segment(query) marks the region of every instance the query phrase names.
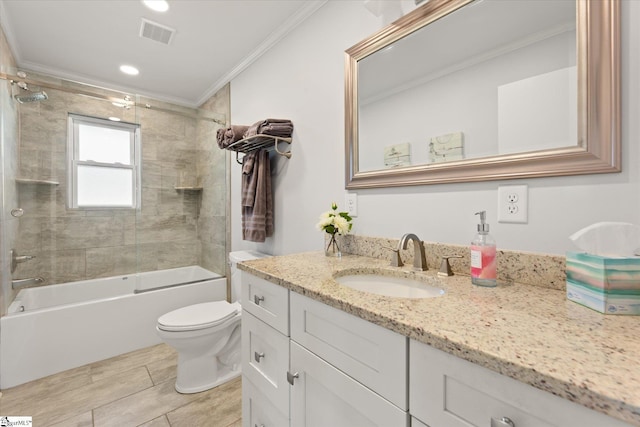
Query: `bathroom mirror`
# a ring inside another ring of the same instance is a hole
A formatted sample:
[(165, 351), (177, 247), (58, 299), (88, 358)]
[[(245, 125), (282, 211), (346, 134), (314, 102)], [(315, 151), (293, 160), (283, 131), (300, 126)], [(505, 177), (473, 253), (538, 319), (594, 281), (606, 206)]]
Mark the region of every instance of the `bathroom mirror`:
[(619, 4), (617, 0), (502, 1), (498, 0), (431, 0), (345, 52), (345, 113), (346, 189), (352, 189), (614, 172), (620, 172)]

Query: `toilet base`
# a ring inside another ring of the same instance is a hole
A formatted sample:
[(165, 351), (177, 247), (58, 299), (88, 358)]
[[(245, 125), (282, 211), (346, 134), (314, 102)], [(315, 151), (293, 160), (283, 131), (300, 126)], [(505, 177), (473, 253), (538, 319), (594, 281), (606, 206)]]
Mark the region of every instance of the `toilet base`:
[(197, 393), (208, 390), (227, 382), (241, 375), (241, 370), (239, 365), (234, 371), (231, 367), (220, 365), (216, 377), (210, 380), (202, 379), (196, 384), (186, 384), (180, 381), (180, 376), (178, 376), (175, 385), (175, 389), (178, 393), (185, 394), (190, 394)]

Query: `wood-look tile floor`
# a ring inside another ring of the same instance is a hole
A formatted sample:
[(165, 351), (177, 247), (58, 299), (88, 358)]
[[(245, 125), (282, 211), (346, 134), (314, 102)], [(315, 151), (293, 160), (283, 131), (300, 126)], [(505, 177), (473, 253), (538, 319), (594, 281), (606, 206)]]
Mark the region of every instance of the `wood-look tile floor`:
[(35, 427), (53, 426), (60, 427), (102, 427), (106, 426), (133, 427), (137, 426), (152, 427), (241, 427), (241, 378), (236, 379), (208, 391), (192, 394), (179, 394), (174, 389), (177, 355), (172, 348), (164, 344), (160, 344), (67, 371), (11, 388), (3, 390), (0, 399), (0, 415), (31, 416)]

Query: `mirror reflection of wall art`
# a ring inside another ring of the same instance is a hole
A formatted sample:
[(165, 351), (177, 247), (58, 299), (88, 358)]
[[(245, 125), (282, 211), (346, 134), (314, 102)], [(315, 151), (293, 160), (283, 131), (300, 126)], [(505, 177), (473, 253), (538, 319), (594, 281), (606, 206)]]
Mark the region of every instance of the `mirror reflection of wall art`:
[(410, 147), (410, 143), (403, 143), (401, 144), (397, 144), (385, 147), (384, 150), (384, 161), (385, 167), (389, 168), (393, 168), (405, 166), (409, 166), (411, 164)]
[(455, 132), (434, 137), (431, 138), (429, 144), (429, 161), (432, 163), (436, 163), (460, 160), (464, 159), (463, 148), (463, 132)]

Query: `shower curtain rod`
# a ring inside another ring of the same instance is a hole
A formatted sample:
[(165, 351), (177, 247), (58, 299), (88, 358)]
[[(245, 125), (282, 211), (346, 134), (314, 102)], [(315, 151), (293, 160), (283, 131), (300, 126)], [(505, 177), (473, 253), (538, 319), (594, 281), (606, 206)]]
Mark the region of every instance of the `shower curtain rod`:
[(123, 98), (119, 98), (103, 95), (96, 94), (91, 92), (78, 89), (67, 88), (44, 82), (23, 77), (15, 76), (4, 73), (0, 73), (0, 78), (9, 81), (13, 84), (20, 82), (24, 82), (28, 85), (32, 84), (44, 88), (63, 91), (63, 92), (75, 94), (109, 102), (122, 103), (132, 107), (136, 107), (174, 114), (189, 118), (208, 120), (212, 121), (223, 126), (226, 126), (226, 122), (219, 119), (207, 117), (201, 117), (196, 114), (190, 114), (177, 111), (160, 107), (155, 107), (148, 103), (138, 103), (130, 101), (125, 101), (124, 97), (129, 95), (124, 93), (123, 94)]

